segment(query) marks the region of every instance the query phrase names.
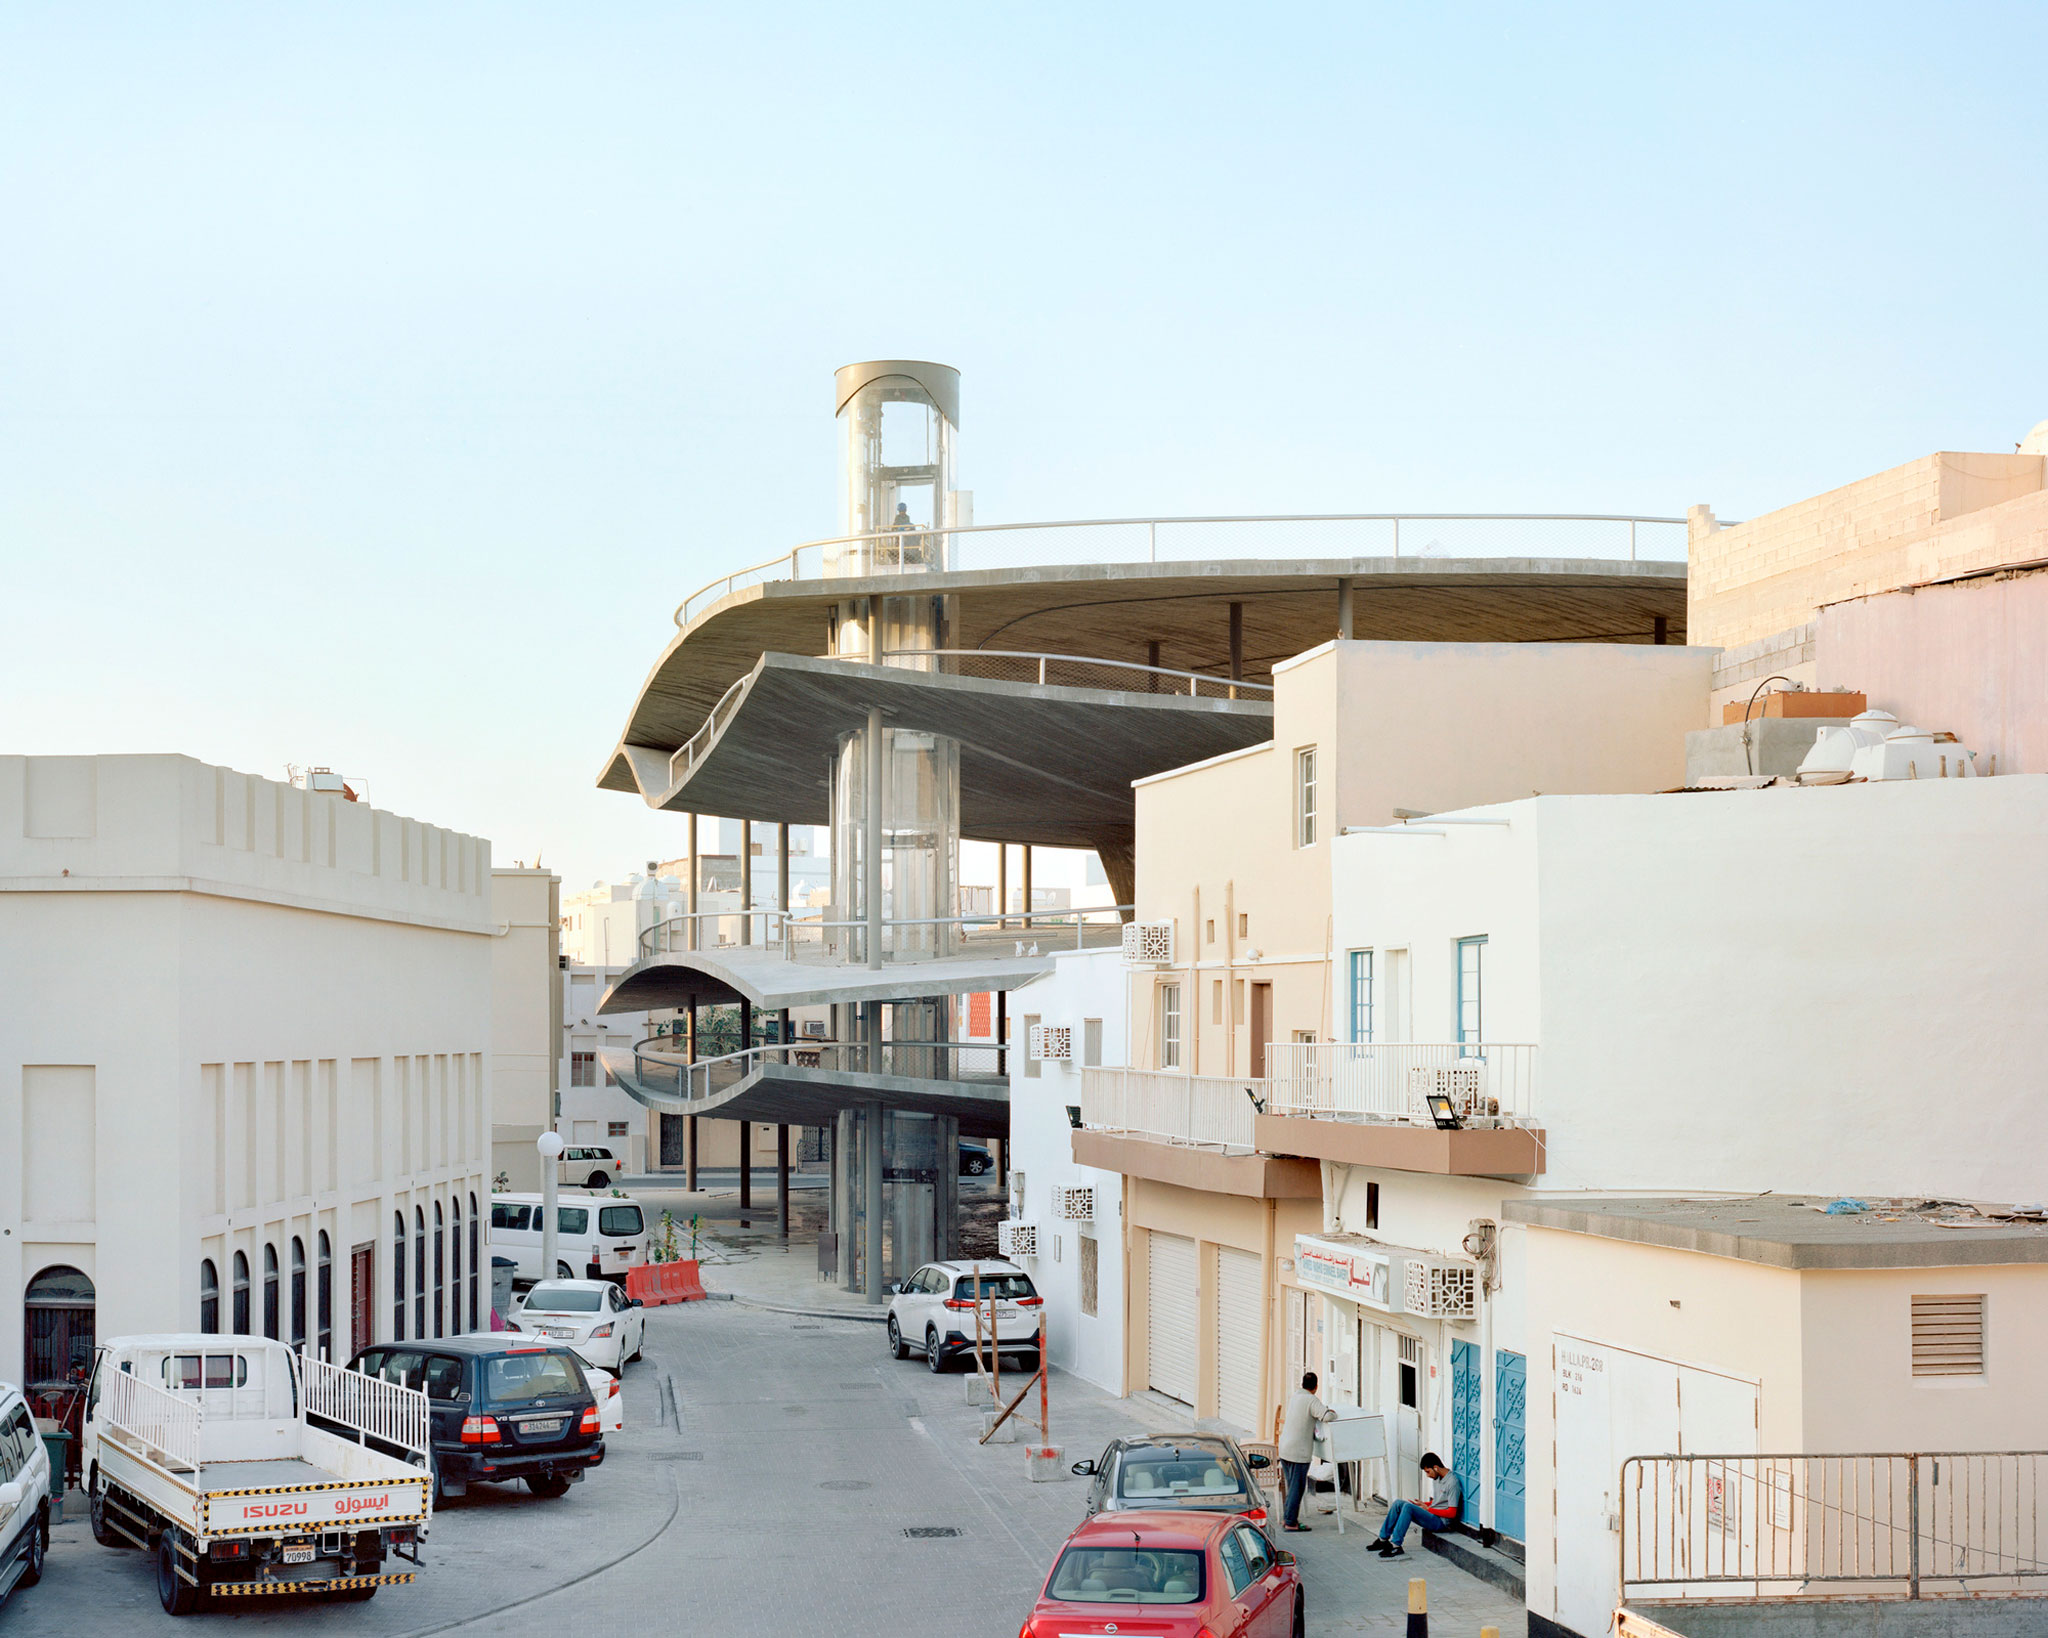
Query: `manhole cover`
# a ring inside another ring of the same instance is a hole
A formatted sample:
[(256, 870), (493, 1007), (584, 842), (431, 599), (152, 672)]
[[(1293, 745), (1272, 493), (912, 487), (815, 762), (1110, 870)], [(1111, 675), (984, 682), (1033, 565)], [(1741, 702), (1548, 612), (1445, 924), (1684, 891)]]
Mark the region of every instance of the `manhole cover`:
[(870, 1482), (848, 1479), (822, 1481), (818, 1487), (830, 1491), (864, 1491), (872, 1487)]
[(934, 1539), (953, 1538), (961, 1536), (962, 1531), (955, 1527), (933, 1526), (907, 1527), (902, 1532), (907, 1539)]

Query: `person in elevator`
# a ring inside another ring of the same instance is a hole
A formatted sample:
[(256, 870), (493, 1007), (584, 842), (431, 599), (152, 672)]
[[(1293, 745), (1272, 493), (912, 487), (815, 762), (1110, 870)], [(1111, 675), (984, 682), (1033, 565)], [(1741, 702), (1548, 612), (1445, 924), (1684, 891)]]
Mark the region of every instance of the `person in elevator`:
[(1288, 1532), (1305, 1532), (1312, 1528), (1299, 1522), (1299, 1512), (1317, 1428), (1335, 1415), (1316, 1395), (1318, 1376), (1312, 1371), (1303, 1374), (1300, 1389), (1290, 1397), (1285, 1407), (1277, 1448), (1284, 1484), (1283, 1529)]
[(1431, 1499), (1425, 1504), (1403, 1499), (1395, 1502), (1388, 1512), (1379, 1536), (1368, 1546), (1385, 1557), (1403, 1556), (1405, 1537), (1410, 1524), (1419, 1525), (1426, 1533), (1445, 1530), (1458, 1518), (1462, 1503), (1461, 1485), (1457, 1476), (1448, 1469), (1434, 1452), (1425, 1452), (1419, 1461), (1422, 1472), (1432, 1483)]

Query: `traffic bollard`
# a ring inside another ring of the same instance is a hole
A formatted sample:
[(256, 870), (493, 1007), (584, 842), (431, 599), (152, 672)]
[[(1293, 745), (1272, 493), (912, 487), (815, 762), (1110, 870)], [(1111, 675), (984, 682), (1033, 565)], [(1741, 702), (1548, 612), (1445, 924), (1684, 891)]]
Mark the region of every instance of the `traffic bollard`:
[(1406, 1632), (1408, 1638), (1428, 1638), (1427, 1589), (1425, 1579), (1418, 1577), (1408, 1580), (1408, 1610)]

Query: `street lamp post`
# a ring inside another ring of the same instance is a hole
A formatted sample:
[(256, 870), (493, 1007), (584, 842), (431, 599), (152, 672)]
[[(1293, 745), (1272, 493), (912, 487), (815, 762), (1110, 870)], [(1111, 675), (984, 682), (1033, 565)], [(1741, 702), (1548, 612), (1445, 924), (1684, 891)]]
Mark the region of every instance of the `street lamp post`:
[(557, 1209), (559, 1160), (565, 1146), (559, 1133), (550, 1130), (542, 1133), (536, 1140), (536, 1148), (542, 1160), (542, 1230), (541, 1279), (548, 1280), (555, 1278), (558, 1264), (558, 1213)]

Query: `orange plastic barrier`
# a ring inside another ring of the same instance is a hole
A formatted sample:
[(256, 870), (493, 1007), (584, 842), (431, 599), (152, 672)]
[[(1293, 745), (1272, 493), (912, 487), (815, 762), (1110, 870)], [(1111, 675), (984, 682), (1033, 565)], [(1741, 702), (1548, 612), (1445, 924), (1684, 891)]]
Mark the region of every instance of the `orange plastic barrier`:
[(696, 1260), (639, 1265), (627, 1270), (626, 1293), (640, 1300), (648, 1307), (693, 1300), (704, 1300), (708, 1295), (701, 1281), (699, 1264)]

